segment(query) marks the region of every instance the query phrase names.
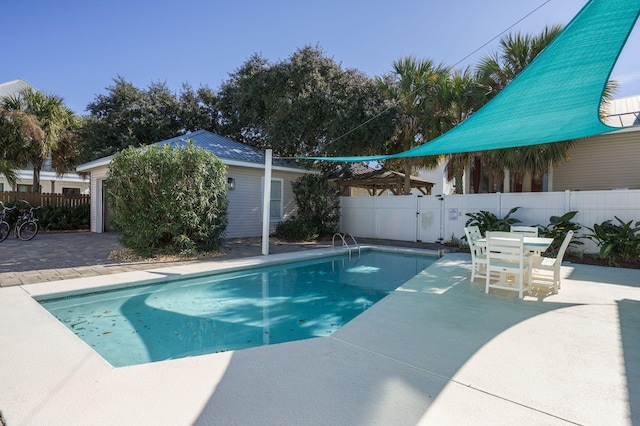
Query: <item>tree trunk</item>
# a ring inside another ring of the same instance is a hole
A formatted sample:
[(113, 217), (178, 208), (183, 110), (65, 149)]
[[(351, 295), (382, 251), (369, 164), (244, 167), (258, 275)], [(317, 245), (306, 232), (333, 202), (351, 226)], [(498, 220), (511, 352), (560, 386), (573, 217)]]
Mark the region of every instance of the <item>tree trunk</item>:
[(481, 175), (482, 167), (481, 160), (479, 156), (475, 156), (473, 160), (473, 185), (474, 193), (478, 194), (479, 192), (480, 194)]
[(34, 165), (33, 170), (32, 193), (39, 193), (40, 191), (40, 176), (41, 164), (40, 166), (36, 165)]
[(532, 177), (531, 173), (527, 171), (528, 172), (525, 172), (523, 177), (522, 180), (522, 192), (532, 192)]
[(471, 164), (472, 159), (469, 159), (465, 164), (464, 168), (463, 177), (462, 176), (463, 182), (463, 187), (461, 192), (458, 193), (462, 194), (470, 194), (471, 192), (471, 173), (472, 175), (471, 169), (472, 171)]
[(503, 187), (503, 191), (501, 192), (507, 193), (511, 192), (511, 174), (509, 169), (505, 168), (504, 170)]
[(404, 178), (403, 189), (403, 195), (408, 194), (410, 193), (411, 189), (411, 165), (410, 165), (408, 160), (407, 159), (403, 159), (402, 161), (403, 165)]
[(454, 193), (457, 194), (463, 194), (464, 188), (464, 180), (463, 173), (457, 172), (454, 175), (455, 189)]
[(548, 169), (547, 176), (547, 188), (546, 188), (548, 192), (552, 192), (553, 190), (553, 178), (554, 172), (553, 174), (554, 168), (552, 164), (550, 164)]

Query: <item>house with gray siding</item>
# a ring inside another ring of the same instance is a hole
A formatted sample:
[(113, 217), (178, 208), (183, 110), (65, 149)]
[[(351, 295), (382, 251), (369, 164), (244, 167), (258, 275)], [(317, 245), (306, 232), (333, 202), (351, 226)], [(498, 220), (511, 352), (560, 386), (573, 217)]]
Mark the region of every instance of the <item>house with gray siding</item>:
[[(264, 152), (252, 147), (204, 130), (201, 130), (156, 143), (158, 145), (184, 146), (192, 142), (196, 146), (210, 151), (227, 165), (228, 194), (228, 217), (227, 238), (234, 238), (262, 236), (262, 215), (265, 161)], [(290, 217), (295, 214), (296, 207), (291, 182), (308, 173), (318, 174), (317, 171), (306, 169), (294, 162), (274, 157), (272, 161), (271, 184), (271, 193), (270, 228), (273, 229), (277, 223)], [(109, 231), (109, 208), (104, 191), (104, 182), (108, 175), (112, 155), (77, 166), (77, 172), (90, 173), (91, 197), (91, 231), (99, 233)]]

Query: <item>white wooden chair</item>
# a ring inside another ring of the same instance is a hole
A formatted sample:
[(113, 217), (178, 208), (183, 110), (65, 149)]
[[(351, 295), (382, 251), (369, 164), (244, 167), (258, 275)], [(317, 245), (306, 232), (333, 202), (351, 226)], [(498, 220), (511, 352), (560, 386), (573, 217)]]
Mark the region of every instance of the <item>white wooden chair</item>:
[[(538, 237), (538, 233), (539, 231), (538, 227), (524, 226), (515, 226), (515, 225), (510, 227), (510, 232), (515, 233), (520, 233), (527, 237)], [(536, 255), (540, 255), (540, 251), (535, 251), (534, 254)]]
[(515, 233), (521, 233), (526, 236), (533, 237), (538, 237), (538, 227), (526, 226), (516, 226), (514, 225), (510, 227), (510, 232)]
[(556, 258), (552, 258), (537, 256), (534, 257), (531, 276), (531, 285), (551, 287), (553, 289), (553, 293), (556, 294), (561, 287), (561, 264), (566, 251), (573, 236), (573, 231), (568, 231), (568, 232), (563, 241)]
[(476, 241), (482, 237), (478, 226), (471, 226), (469, 227), (465, 227), (465, 233), (470, 250), (472, 261), (472, 268), (471, 281), (473, 281), (477, 278), (485, 278), (486, 272), (487, 257), (483, 249), (476, 245)]
[[(485, 291), (487, 294), (491, 288), (515, 291), (517, 291), (519, 298), (523, 298), (524, 291), (530, 291), (530, 279), (532, 254), (524, 252), (524, 235), (504, 232), (486, 232), (486, 239), (487, 270), (485, 278), (486, 282)], [(492, 272), (498, 273), (496, 277)]]

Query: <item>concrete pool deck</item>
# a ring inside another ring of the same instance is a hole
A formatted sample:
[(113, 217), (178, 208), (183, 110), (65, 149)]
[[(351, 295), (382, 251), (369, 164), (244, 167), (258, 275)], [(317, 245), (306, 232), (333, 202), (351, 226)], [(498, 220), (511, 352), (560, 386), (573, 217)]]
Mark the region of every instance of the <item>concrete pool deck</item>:
[[(115, 233), (105, 233), (77, 232), (61, 233), (39, 233), (34, 240), (26, 242), (12, 237), (0, 243), (4, 253), (0, 259), (0, 287), (4, 287), (45, 282), (53, 282), (70, 279), (106, 275), (166, 267), (194, 264), (204, 261), (224, 261), (262, 255), (262, 250), (260, 238), (228, 239), (223, 245), (224, 253), (213, 257), (190, 260), (157, 261), (153, 262), (123, 262), (108, 258), (111, 252), (122, 248), (118, 241), (119, 235)], [(288, 253), (323, 248), (332, 247), (332, 241), (323, 241), (308, 243), (281, 243), (273, 238), (270, 242), (270, 254)], [(444, 245), (432, 243), (417, 243), (383, 240), (359, 239), (360, 243), (395, 245), (436, 250), (447, 249)]]
[[(562, 290), (556, 295), (534, 293), (520, 301), (511, 294), (485, 293), (482, 283), (470, 283), (470, 255), (461, 253), (447, 255), (329, 337), (120, 368), (113, 368), (42, 308), (32, 297), (79, 288), (204, 270), (210, 268), (264, 263), (265, 257), (206, 262), (29, 285), (0, 288), (0, 409), (7, 425), (123, 425), (140, 424), (169, 425), (253, 424), (272, 425), (554, 424), (640, 424), (640, 273), (635, 270), (564, 264)], [(272, 260), (287, 257), (319, 256), (330, 248), (268, 257)]]

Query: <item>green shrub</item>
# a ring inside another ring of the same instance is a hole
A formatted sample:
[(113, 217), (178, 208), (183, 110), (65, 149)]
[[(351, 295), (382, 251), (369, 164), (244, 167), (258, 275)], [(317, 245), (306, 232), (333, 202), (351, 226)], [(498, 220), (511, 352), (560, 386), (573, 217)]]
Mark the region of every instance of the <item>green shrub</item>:
[[(319, 236), (331, 235), (337, 231), (340, 218), (340, 210), (339, 189), (329, 187), (328, 182), (325, 176), (308, 174), (299, 178), (291, 184), (297, 206), (298, 220), (304, 222), (305, 226), (312, 227)], [(300, 227), (297, 223), (295, 226)]]
[[(549, 238), (553, 238), (554, 240), (550, 247), (545, 251), (545, 255), (552, 257), (556, 256), (568, 232), (572, 231), (576, 232), (583, 227), (578, 224), (571, 221), (578, 212), (576, 211), (570, 211), (561, 216), (551, 216), (549, 220), (549, 224), (545, 226), (540, 225), (536, 225), (539, 229), (539, 236)], [(570, 243), (569, 247), (584, 244), (574, 235)]]
[[(38, 220), (39, 228), (45, 230), (49, 231), (62, 230), (73, 230), (88, 229), (90, 225), (90, 204), (84, 204), (76, 206), (65, 206), (45, 205), (34, 211), (34, 215)], [(26, 208), (25, 204), (18, 200), (14, 200), (5, 204), (6, 207), (18, 207), (8, 214), (8, 221), (12, 226), (17, 221), (19, 214), (19, 210)]]
[(311, 224), (300, 218), (292, 218), (277, 224), (275, 230), (275, 236), (285, 241), (311, 241), (317, 239), (319, 235), (314, 225)]
[(211, 153), (191, 145), (172, 149), (168, 144), (163, 147), (149, 146), (141, 149), (129, 148), (114, 155), (110, 167), (110, 173), (106, 183), (107, 194), (113, 210), (113, 225), (121, 234), (121, 243), (142, 255), (152, 255), (156, 252), (190, 254), (195, 252), (217, 249), (222, 242), (227, 223), (226, 165)]
[(45, 230), (69, 230), (88, 229), (90, 220), (90, 204), (75, 206), (62, 206), (46, 205), (35, 211), (35, 215), (38, 219), (41, 228)]
[(466, 213), (466, 215), (470, 217), (464, 226), (477, 226), (482, 234), (484, 234), (488, 231), (500, 231), (509, 232), (512, 224), (520, 223), (520, 220), (510, 217), (510, 215), (516, 212), (520, 207), (515, 207), (509, 211), (507, 215), (502, 218), (498, 218), (495, 214), (487, 211), (481, 211), (478, 213)]
[(5, 207), (10, 208), (16, 207), (7, 213), (6, 221), (12, 226), (15, 224), (20, 214), (19, 210), (25, 208), (25, 204), (17, 200), (13, 200), (8, 202), (4, 203)]
[(608, 258), (611, 265), (617, 265), (619, 261), (633, 261), (637, 260), (640, 253), (640, 220), (633, 225), (633, 221), (624, 222), (616, 216), (615, 217), (619, 224), (614, 224), (611, 220), (607, 220), (599, 224), (594, 224), (594, 228), (588, 228), (592, 233), (586, 237), (597, 243), (600, 248), (599, 254), (601, 258)]

